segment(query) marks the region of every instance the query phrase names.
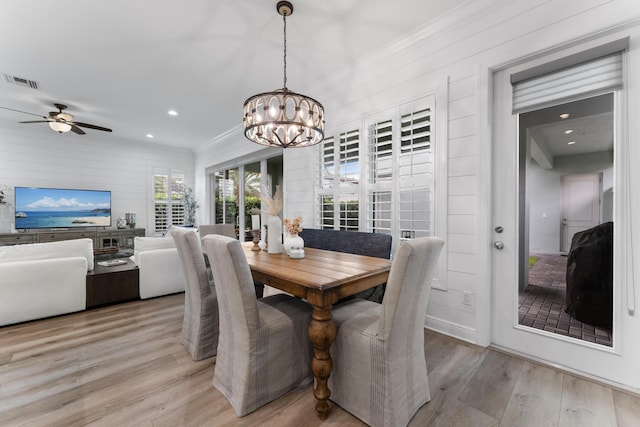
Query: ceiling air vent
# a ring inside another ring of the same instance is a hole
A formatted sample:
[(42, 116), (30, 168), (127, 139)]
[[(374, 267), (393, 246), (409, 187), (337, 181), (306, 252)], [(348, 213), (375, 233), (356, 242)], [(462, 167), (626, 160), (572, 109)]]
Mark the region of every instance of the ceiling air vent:
[(4, 78), (4, 80), (8, 83), (18, 85), (18, 86), (30, 88), (38, 90), (39, 86), (37, 82), (36, 81), (23, 78), (6, 74), (3, 74)]

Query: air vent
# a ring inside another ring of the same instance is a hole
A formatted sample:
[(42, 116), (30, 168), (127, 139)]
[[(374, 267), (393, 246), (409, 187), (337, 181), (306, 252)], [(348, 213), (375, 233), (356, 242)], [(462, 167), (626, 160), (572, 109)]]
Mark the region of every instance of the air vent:
[(30, 88), (38, 90), (39, 86), (36, 81), (23, 78), (6, 74), (3, 73), (4, 79), (7, 83), (14, 84), (18, 86)]

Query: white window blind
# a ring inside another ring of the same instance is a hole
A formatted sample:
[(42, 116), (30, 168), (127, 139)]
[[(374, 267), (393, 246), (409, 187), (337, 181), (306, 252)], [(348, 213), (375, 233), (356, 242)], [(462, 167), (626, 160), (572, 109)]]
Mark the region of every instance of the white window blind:
[(431, 108), (422, 108), (401, 115), (400, 123), (401, 127), (398, 182), (399, 194), (398, 206), (399, 238), (404, 239), (428, 236), (433, 234), (432, 226), (433, 220), (433, 153), (431, 143)]
[(334, 229), (335, 221), (334, 191), (336, 172), (335, 149), (335, 137), (329, 136), (324, 139), (321, 150), (320, 169), (320, 179), (318, 197), (319, 195), (319, 211), (318, 216), (321, 229)]
[(322, 182), (321, 184), (322, 188), (332, 188), (334, 185), (336, 172), (335, 169), (335, 156), (334, 137), (326, 137), (323, 143), (322, 150), (321, 170), (322, 172)]
[(368, 158), (369, 166), (369, 183), (391, 182), (393, 169), (393, 120), (386, 120), (384, 121), (375, 123), (369, 127), (369, 154)]
[(589, 96), (620, 88), (623, 84), (623, 64), (622, 53), (618, 52), (574, 65), (558, 70), (513, 83), (513, 102), (512, 109), (514, 114), (548, 107), (557, 104), (570, 102)]
[(332, 195), (321, 195), (320, 212), (320, 228), (325, 229), (334, 229), (335, 221), (335, 216), (334, 199)]
[(353, 130), (351, 131), (340, 134), (339, 147), (339, 172), (340, 184), (348, 186), (356, 185), (359, 183), (360, 175), (359, 152), (359, 130)]
[(392, 234), (393, 197), (392, 196), (392, 191), (388, 190), (381, 191), (371, 191), (369, 194), (369, 203), (370, 209), (368, 213), (368, 228), (372, 231), (387, 234)]
[(184, 197), (185, 186), (183, 173), (167, 170), (156, 170), (154, 174), (154, 228), (156, 233), (162, 233), (166, 231), (171, 224), (183, 225), (185, 220)]
[(332, 229), (359, 230), (359, 191), (361, 171), (360, 166), (360, 129), (353, 129), (343, 132), (337, 132), (333, 136), (329, 135), (324, 140), (320, 156), (320, 178), (318, 195), (319, 219), (321, 228)]
[[(432, 107), (433, 97), (375, 113), (375, 119), (368, 123), (363, 121), (366, 132), (366, 144), (360, 144), (360, 130), (338, 131), (328, 137), (329, 141), (320, 151), (321, 165), (318, 185), (319, 191), (319, 219), (320, 227), (391, 234), (395, 240), (414, 238), (433, 234), (433, 188)], [(330, 185), (326, 178), (331, 172), (333, 166), (337, 180)]]
[(168, 211), (169, 205), (168, 201), (169, 187), (169, 177), (168, 173), (156, 173), (154, 176), (154, 183), (155, 213), (154, 211), (155, 219), (155, 232), (161, 232), (167, 229), (169, 225), (168, 222)]
[(359, 210), (360, 212), (358, 192), (349, 193), (345, 192), (340, 194), (339, 215), (339, 229), (342, 230), (359, 231)]

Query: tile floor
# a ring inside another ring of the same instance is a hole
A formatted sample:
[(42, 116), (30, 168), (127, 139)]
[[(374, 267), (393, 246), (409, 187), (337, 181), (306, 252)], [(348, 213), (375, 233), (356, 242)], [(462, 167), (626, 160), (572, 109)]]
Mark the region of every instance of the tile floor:
[(528, 326), (612, 347), (612, 337), (611, 330), (599, 327), (595, 327), (572, 318), (565, 312), (566, 306), (566, 278), (565, 280), (567, 256), (548, 254), (535, 254), (530, 254), (539, 258), (535, 265), (529, 270), (529, 284), (519, 297), (519, 323)]

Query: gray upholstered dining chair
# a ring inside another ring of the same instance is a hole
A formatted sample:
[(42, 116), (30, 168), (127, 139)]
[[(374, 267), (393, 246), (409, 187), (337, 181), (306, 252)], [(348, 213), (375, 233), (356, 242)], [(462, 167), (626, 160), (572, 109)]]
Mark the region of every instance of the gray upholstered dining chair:
[(337, 327), (337, 336), (331, 348), (333, 370), (329, 380), (329, 387), (332, 392), (330, 399), (366, 423), (375, 426), (405, 426), (421, 406), (430, 400), (430, 394), (424, 350), (424, 320), (433, 273), (444, 242), (432, 236), (402, 242), (395, 253), (387, 284), (386, 292), (382, 304), (356, 298), (333, 308), (333, 319)]
[[(237, 238), (234, 224), (208, 224), (199, 226), (199, 231), (201, 238), (205, 237), (206, 235), (215, 234), (227, 236), (233, 238)], [(254, 282), (255, 291), (258, 298), (262, 298), (264, 291), (264, 284), (256, 282)]]
[(287, 295), (280, 294), (258, 299), (255, 294), (252, 275), (240, 242), (229, 237), (217, 235), (208, 235), (203, 238), (203, 245), (210, 261), (217, 291), (220, 317), (220, 333), (213, 384), (227, 399), (240, 418), (284, 394), (291, 389), (311, 383), (313, 379), (311, 368), (312, 348), (307, 332), (311, 316), (311, 307), (302, 301)]
[(194, 361), (201, 360), (216, 355), (218, 340), (218, 304), (214, 284), (209, 278), (202, 250), (200, 239), (194, 229), (176, 227), (171, 230), (171, 235), (175, 241), (181, 268), (185, 279), (185, 304), (181, 339), (182, 343), (189, 351)]

